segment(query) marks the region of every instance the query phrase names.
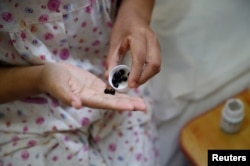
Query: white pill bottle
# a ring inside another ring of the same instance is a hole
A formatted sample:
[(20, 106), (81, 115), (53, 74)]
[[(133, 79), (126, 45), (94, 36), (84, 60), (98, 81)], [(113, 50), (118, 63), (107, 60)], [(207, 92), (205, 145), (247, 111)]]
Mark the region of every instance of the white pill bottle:
[(244, 104), (240, 99), (236, 99), (232, 98), (234, 99), (230, 99), (226, 102), (224, 107), (222, 111), (221, 118), (220, 127), (224, 132), (232, 134), (238, 132), (240, 129), (241, 128), (245, 113), (244, 112)]

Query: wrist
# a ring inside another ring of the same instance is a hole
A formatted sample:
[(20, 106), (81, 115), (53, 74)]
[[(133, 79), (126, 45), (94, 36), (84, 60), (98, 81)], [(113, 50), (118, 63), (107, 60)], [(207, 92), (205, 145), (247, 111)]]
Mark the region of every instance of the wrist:
[(44, 69), (44, 65), (38, 65), (40, 66), (36, 66), (35, 69), (36, 74), (33, 78), (34, 82), (36, 86), (34, 86), (34, 91), (36, 91), (38, 93), (46, 93), (46, 89), (44, 84), (43, 81), (44, 83), (43, 78), (43, 74), (42, 74)]
[(154, 0), (137, 0), (136, 2), (132, 0), (122, 0), (121, 5), (118, 12), (117, 19), (118, 20), (127, 20), (125, 19), (134, 20), (139, 20), (142, 22), (143, 22), (148, 25), (150, 24), (151, 18), (152, 13), (154, 4)]

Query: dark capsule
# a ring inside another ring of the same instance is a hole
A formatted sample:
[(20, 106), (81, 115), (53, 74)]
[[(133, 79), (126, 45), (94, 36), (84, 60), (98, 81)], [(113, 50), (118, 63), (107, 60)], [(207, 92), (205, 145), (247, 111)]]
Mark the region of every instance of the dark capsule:
[(115, 72), (113, 76), (113, 78), (118, 79), (121, 77), (120, 73), (119, 72)]
[(110, 90), (106, 88), (105, 90), (104, 88), (104, 93), (106, 94), (110, 93)]
[(125, 82), (127, 81), (127, 77), (125, 76), (124, 76), (120, 79)]
[(115, 90), (114, 89), (110, 89), (110, 94), (115, 95)]
[(119, 85), (117, 82), (112, 85), (117, 88), (118, 88), (118, 84)]
[(120, 71), (119, 69), (119, 73), (121, 76), (125, 74), (125, 72), (122, 68)]
[(117, 83), (117, 80), (116, 79), (112, 79), (112, 83), (113, 85)]
[(122, 82), (122, 79), (120, 78), (116, 81), (118, 84)]

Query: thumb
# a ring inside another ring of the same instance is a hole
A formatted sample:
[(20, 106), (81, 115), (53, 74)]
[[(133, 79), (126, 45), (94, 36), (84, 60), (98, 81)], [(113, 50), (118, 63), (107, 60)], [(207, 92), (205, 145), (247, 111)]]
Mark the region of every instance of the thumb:
[(80, 97), (78, 94), (72, 92), (72, 91), (68, 85), (65, 84), (58, 89), (61, 89), (56, 92), (58, 92), (57, 94), (58, 98), (62, 100), (65, 104), (70, 105), (77, 109), (81, 108), (82, 105)]

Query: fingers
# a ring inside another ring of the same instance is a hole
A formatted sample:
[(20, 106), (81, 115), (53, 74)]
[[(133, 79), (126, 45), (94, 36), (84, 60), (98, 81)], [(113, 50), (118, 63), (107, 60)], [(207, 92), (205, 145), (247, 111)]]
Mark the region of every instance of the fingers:
[(135, 88), (143, 84), (148, 80), (158, 73), (160, 70), (161, 62), (160, 51), (160, 47), (157, 39), (153, 33), (152, 32), (148, 32), (145, 36), (146, 37), (141, 37), (140, 40), (134, 38), (131, 42), (132, 63), (132, 70), (130, 74), (129, 83), (130, 87)]
[(159, 43), (157, 39), (154, 35), (147, 35), (147, 47), (146, 58), (144, 68), (140, 78), (138, 82), (140, 85), (145, 83), (145, 82), (151, 78), (159, 72), (160, 72), (161, 62), (160, 48)]
[(159, 43), (156, 37), (152, 31), (148, 28), (137, 28), (134, 33), (130, 33), (124, 36), (118, 37), (117, 38), (114, 34), (111, 38), (110, 47), (108, 55), (106, 61), (107, 69), (105, 73), (105, 78), (107, 78), (110, 71), (113, 67), (119, 64), (122, 58), (128, 50), (129, 48), (131, 52), (131, 59), (132, 61), (131, 66), (131, 70), (128, 81), (129, 88), (136, 88), (143, 84), (159, 72), (161, 64), (160, 49)]
[(143, 36), (133, 37), (133, 36), (129, 38), (130, 47), (132, 59), (131, 71), (129, 76), (128, 83), (129, 87), (131, 88), (135, 88), (139, 86), (139, 81), (141, 76), (143, 72), (145, 62), (146, 58), (147, 49), (146, 46), (146, 38)]

